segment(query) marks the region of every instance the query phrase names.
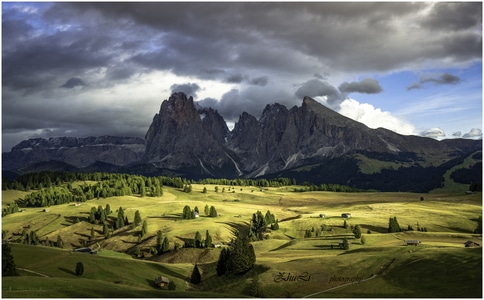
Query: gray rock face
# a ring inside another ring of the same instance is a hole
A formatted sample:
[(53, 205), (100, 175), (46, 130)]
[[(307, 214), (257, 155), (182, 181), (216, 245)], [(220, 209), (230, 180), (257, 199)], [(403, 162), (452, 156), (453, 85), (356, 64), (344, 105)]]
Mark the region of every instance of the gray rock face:
[[(182, 93), (175, 93), (161, 105), (160, 112), (155, 116), (146, 136), (146, 148), (145, 161), (152, 163), (158, 167), (194, 172), (203, 175), (256, 177), (361, 151), (365, 152), (388, 153), (411, 152), (424, 156), (429, 155), (441, 155), (455, 151), (461, 151), (459, 141), (443, 143), (432, 139), (413, 136), (403, 136), (384, 129), (371, 129), (364, 125), (339, 114), (308, 97), (304, 98), (301, 106), (289, 109), (277, 103), (266, 106), (259, 120), (245, 112), (241, 114), (233, 129), (230, 133), (223, 119), (216, 111), (209, 109), (196, 109), (192, 98), (188, 98)], [(474, 141), (467, 143), (468, 148), (478, 148), (479, 144)]]
[(102, 136), (100, 137), (90, 137), (84, 138), (64, 137), (44, 139), (40, 138), (26, 140), (14, 146), (10, 152), (2, 153), (2, 169), (12, 170), (24, 167), (34, 163), (46, 161), (61, 161), (77, 167), (84, 167), (92, 164), (98, 161), (120, 166), (124, 166), (141, 160), (145, 150), (144, 140), (139, 138), (126, 137)]
[(159, 113), (154, 118), (145, 138), (146, 144), (146, 149), (144, 160), (160, 168), (175, 169), (198, 169), (202, 174), (213, 175), (226, 164), (233, 164), (223, 145), (229, 132), (225, 121), (215, 110), (208, 108), (196, 109), (192, 97), (188, 98), (182, 93), (174, 93), (170, 98), (162, 103)]
[(301, 165), (309, 161), (340, 156), (357, 149), (364, 149), (372, 151), (389, 151), (384, 141), (374, 136), (371, 129), (362, 124), (340, 115), (318, 103), (313, 99), (305, 97), (301, 107), (294, 107), (289, 110), (284, 106), (277, 104), (268, 105), (264, 110), (261, 117), (258, 121), (253, 117), (245, 113), (241, 115), (239, 120), (236, 124), (228, 142), (227, 147), (241, 157), (241, 167), (250, 177), (262, 175)]

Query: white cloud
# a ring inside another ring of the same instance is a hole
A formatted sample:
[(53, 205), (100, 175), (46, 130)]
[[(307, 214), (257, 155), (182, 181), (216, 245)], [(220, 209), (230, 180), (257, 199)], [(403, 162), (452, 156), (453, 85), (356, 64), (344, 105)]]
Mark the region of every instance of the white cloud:
[(442, 129), (438, 128), (430, 128), (420, 132), (420, 134), (421, 136), (433, 138), (437, 139), (446, 136), (444, 131)]
[(464, 134), (463, 137), (464, 138), (482, 138), (482, 131), (480, 129), (476, 128), (472, 128), (469, 133)]
[(341, 103), (339, 113), (345, 116), (362, 123), (371, 128), (375, 128), (382, 127), (404, 135), (416, 135), (416, 128), (411, 124), (393, 115), (387, 111), (383, 111), (379, 108), (376, 108), (370, 104), (366, 103), (360, 103), (353, 99), (346, 99)]

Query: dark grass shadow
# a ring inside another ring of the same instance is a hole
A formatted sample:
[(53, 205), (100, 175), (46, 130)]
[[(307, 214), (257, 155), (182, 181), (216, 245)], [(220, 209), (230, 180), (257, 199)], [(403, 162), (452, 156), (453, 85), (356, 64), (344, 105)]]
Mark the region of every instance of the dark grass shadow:
[(75, 271), (64, 268), (62, 267), (57, 268), (61, 271), (62, 271), (68, 274), (73, 275), (75, 276), (75, 274), (76, 276)]
[(248, 222), (243, 222), (239, 223), (233, 222), (216, 222), (216, 223), (228, 225), (231, 232), (235, 235), (236, 231), (237, 233), (238, 231), (241, 236), (248, 235), (249, 231), (249, 226), (250, 226)]
[[(388, 233), (388, 228), (377, 226), (375, 226), (367, 224), (360, 224), (360, 226), (362, 229), (371, 230), (372, 232), (383, 233)], [(366, 231), (362, 230), (362, 233), (366, 233)]]

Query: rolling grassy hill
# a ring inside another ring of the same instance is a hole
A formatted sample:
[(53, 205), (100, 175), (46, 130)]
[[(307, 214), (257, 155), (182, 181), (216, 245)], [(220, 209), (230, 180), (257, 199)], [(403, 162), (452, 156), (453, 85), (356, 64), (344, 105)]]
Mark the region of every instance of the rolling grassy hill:
[[(21, 277), (2, 277), (2, 293), (4, 297), (212, 297), (250, 297), (253, 278), (259, 278), (265, 297), (482, 297), (482, 249), (464, 248), (464, 243), (470, 239), (482, 245), (482, 236), (473, 233), (482, 210), (482, 193), (473, 195), (441, 193), (424, 194), (404, 193), (346, 193), (316, 192), (294, 193), (290, 187), (268, 188), (219, 186), (219, 192), (215, 193), (215, 186), (194, 184), (191, 194), (175, 188), (164, 187), (162, 197), (123, 196), (88, 201), (79, 206), (66, 204), (50, 207), (46, 213), (40, 208), (29, 208), (24, 212), (8, 215), (2, 218), (3, 237), (14, 242), (23, 230), (36, 231), (41, 241), (47, 238), (54, 242), (59, 235), (64, 241), (64, 249), (39, 246), (29, 246), (12, 243), (12, 251), (17, 267), (50, 276), (43, 277), (27, 271), (21, 271)], [(253, 242), (257, 257), (256, 267), (244, 275), (217, 276), (215, 269), (221, 248), (199, 249), (188, 248), (173, 250), (175, 243), (182, 244), (184, 240), (193, 239), (198, 230), (204, 238), (206, 229), (210, 232), (214, 243), (228, 243), (232, 237), (233, 230), (243, 228), (258, 209), (263, 213), (269, 210), (279, 219), (279, 230), (268, 232), (265, 240)], [(103, 237), (101, 225), (87, 223), (90, 207), (110, 205), (113, 212), (109, 217), (112, 221), (116, 216), (115, 210), (122, 207), (131, 223), (137, 210), (148, 224), (148, 233), (138, 242), (140, 227), (127, 226), (114, 232), (108, 240)], [(169, 238), (171, 251), (163, 255), (151, 256), (148, 248), (155, 246), (158, 229)], [(388, 233), (388, 219), (398, 216), (400, 227), (425, 227), (428, 232), (412, 231)], [(153, 279), (161, 275), (167, 276), (176, 282), (176, 291), (159, 290), (153, 286)], [(181, 213), (185, 205), (198, 208), (202, 216), (193, 220), (181, 220)], [(198, 285), (189, 284), (190, 274), (196, 262), (202, 270), (202, 282)], [(81, 240), (100, 252), (96, 255), (72, 252), (73, 248), (81, 247)], [(74, 275), (75, 263), (81, 260), (86, 268), (81, 279)], [(211, 218), (203, 214), (205, 205), (216, 207), (219, 217)], [(350, 228), (357, 224), (362, 227), (363, 239), (355, 239)], [(338, 249), (338, 243), (345, 236), (351, 241), (350, 250)], [(2, 198), (12, 201), (20, 195), (15, 191), (3, 191)], [(418, 247), (406, 246), (404, 240), (417, 239), (423, 243)], [(349, 228), (343, 228), (342, 212), (350, 212), (352, 217), (346, 220)], [(138, 246), (145, 258), (135, 258), (135, 251)], [(304, 238), (305, 231), (314, 229), (311, 238)], [(89, 241), (91, 227), (95, 230), (95, 240)], [(344, 285), (356, 280), (356, 284)], [(318, 217), (323, 212), (326, 218)], [(208, 192), (202, 193), (204, 186)]]

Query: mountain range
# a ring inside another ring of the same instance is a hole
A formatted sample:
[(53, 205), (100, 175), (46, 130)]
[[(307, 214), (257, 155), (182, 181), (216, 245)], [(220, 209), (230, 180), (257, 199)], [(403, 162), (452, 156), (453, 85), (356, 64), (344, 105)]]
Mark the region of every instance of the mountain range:
[(372, 129), (363, 124), (343, 116), (307, 96), (303, 98), (301, 106), (295, 106), (289, 109), (278, 103), (267, 105), (258, 119), (245, 112), (241, 114), (233, 129), (229, 130), (223, 117), (214, 109), (199, 107), (192, 97), (188, 97), (183, 93), (175, 93), (162, 103), (159, 111), (154, 117), (144, 139), (129, 137), (113, 137), (109, 136), (81, 138), (65, 137), (22, 141), (9, 152), (2, 154), (2, 169), (18, 174), (42, 170), (66, 170), (122, 172), (155, 175), (179, 176), (196, 179), (210, 177), (241, 178), (288, 177), (317, 184), (326, 183), (344, 184), (359, 188), (385, 190), (427, 191), (442, 185), (444, 172), (463, 163), (464, 159), (482, 151), (482, 140), (454, 139), (440, 141), (417, 136), (405, 136), (382, 128)]

